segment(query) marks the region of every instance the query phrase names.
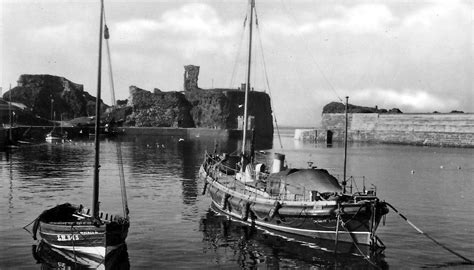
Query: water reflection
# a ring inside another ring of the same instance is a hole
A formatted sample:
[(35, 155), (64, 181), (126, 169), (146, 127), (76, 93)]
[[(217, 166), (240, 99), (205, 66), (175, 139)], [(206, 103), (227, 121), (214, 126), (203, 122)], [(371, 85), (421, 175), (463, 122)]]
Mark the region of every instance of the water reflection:
[(202, 136), (195, 138), (191, 137), (187, 138), (181, 138), (178, 136), (136, 136), (134, 137), (124, 137), (129, 146), (128, 149), (124, 149), (125, 155), (130, 158), (129, 165), (132, 173), (138, 175), (146, 174), (154, 177), (152, 181), (157, 181), (153, 184), (158, 185), (163, 181), (180, 180), (182, 187), (182, 196), (184, 205), (194, 205), (199, 194), (198, 187), (198, 180), (196, 174), (203, 159), (203, 153), (206, 151), (211, 152), (216, 150), (231, 152), (237, 149), (237, 140), (229, 140), (224, 137), (215, 138)]
[(235, 266), (244, 269), (252, 269), (262, 267), (269, 269), (278, 269), (314, 267), (318, 269), (342, 269), (346, 268), (355, 269), (389, 269), (382, 254), (373, 255), (370, 260), (366, 259), (353, 249), (346, 249), (338, 247), (338, 253), (334, 252), (334, 243), (324, 243), (320, 241), (313, 243), (302, 242), (295, 239), (288, 238), (252, 227), (246, 225), (235, 221), (229, 220), (227, 217), (216, 214), (210, 209), (201, 220), (200, 225), (200, 230), (203, 234), (203, 240), (205, 244), (205, 253), (213, 253), (215, 262), (219, 265), (229, 265), (229, 261), (235, 263)]
[[(211, 201), (208, 195), (201, 196), (203, 182), (196, 177), (205, 150), (212, 152), (217, 144), (217, 151), (231, 153), (236, 150), (238, 141), (209, 138), (174, 138), (146, 136), (125, 136), (101, 142), (101, 202), (104, 209), (118, 212), (121, 201), (117, 170), (115, 140), (121, 140), (127, 192), (133, 222), (127, 242), (131, 265), (138, 269), (154, 268), (159, 269), (218, 269), (253, 268), (270, 269), (279, 268), (324, 269), (330, 268), (363, 269), (372, 267), (362, 256), (334, 254), (315, 247), (271, 235), (208, 213)], [(381, 197), (393, 204), (418, 226), (468, 258), (473, 249), (474, 194), (472, 157), (474, 153), (472, 149), (434, 148), (403, 146), (371, 145), (363, 146), (350, 144), (349, 175), (364, 175), (377, 187)], [(90, 199), (94, 148), (91, 141), (76, 141), (62, 145), (30, 145), (0, 153), (0, 231), (0, 269), (39, 269), (31, 255), (32, 238), (21, 228), (45, 209), (66, 201), (88, 203)], [(386, 245), (385, 255), (376, 264), (385, 269), (385, 260), (394, 269), (417, 269), (425, 267), (451, 267), (456, 258), (442, 249), (438, 249), (392, 213), (387, 220), (387, 227), (379, 227), (379, 236)], [(302, 144), (295, 149), (293, 137), (283, 138), (284, 150), (278, 149), (260, 152), (257, 158), (272, 158), (271, 152), (282, 151), (294, 167), (304, 167), (312, 160), (317, 167), (342, 169), (343, 153), (343, 148), (336, 144), (331, 148), (318, 144)], [(358, 254), (357, 250), (350, 250), (351, 254)], [(57, 175), (49, 179), (44, 175)], [(421, 250), (419, 245), (427, 245)]]
[(8, 195), (8, 212), (9, 218), (11, 218), (13, 207), (14, 209), (13, 196), (13, 189), (14, 191), (13, 184), (13, 161), (11, 157), (11, 153), (8, 151), (7, 151), (5, 156), (8, 163), (8, 178), (9, 182)]
[[(82, 175), (87, 168), (92, 167), (93, 153), (91, 148), (83, 147), (84, 143), (77, 144), (59, 144), (55, 145), (51, 144), (41, 144), (32, 146), (28, 146), (29, 151), (25, 151), (17, 149), (6, 153), (7, 159), (13, 159), (15, 162), (15, 169), (19, 174), (28, 175), (28, 179), (35, 179), (50, 178), (57, 179), (69, 177), (71, 174), (76, 175)], [(68, 155), (63, 155), (66, 148), (68, 152)], [(25, 160), (29, 162), (20, 162)]]
[(69, 269), (110, 269), (125, 270), (130, 269), (129, 257), (126, 244), (107, 254), (105, 259), (98, 259), (95, 257), (72, 251), (56, 248), (51, 246), (42, 240), (38, 245), (32, 245), (32, 254), (37, 263), (41, 265), (41, 269), (62, 269), (60, 270)]
[(217, 150), (216, 148), (222, 149), (234, 151), (237, 144), (237, 140), (229, 140), (222, 138), (218, 139), (209, 137), (201, 137), (199, 138), (189, 138), (178, 142), (177, 156), (182, 160), (182, 175), (183, 179), (182, 183), (183, 201), (184, 204), (194, 204), (199, 193), (198, 190), (198, 180), (197, 173), (202, 162), (203, 158), (203, 153), (206, 151), (210, 152), (211, 151)]
[(177, 153), (178, 157), (182, 160), (182, 187), (183, 203), (188, 205), (189, 204), (195, 204), (198, 193), (197, 181), (196, 174), (196, 170), (200, 165), (197, 155), (202, 152), (203, 145), (196, 141), (191, 140), (187, 140), (179, 141), (177, 145), (178, 145)]

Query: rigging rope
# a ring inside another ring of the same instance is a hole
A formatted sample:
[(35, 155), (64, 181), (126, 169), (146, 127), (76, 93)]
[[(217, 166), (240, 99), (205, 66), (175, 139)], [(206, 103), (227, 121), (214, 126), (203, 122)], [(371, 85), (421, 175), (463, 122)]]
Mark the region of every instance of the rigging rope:
[[(304, 43), (306, 50), (306, 51), (309, 55), (311, 59), (315, 64), (318, 70), (321, 74), (323, 78), (329, 86), (339, 100), (339, 101), (343, 102), (342, 98), (339, 95), (325, 74), (322, 69), (318, 62), (316, 60), (314, 56), (309, 49), (307, 41), (303, 38), (301, 38), (305, 41)], [(285, 12), (287, 12), (288, 17), (293, 20), (294, 25), (296, 25), (296, 18), (293, 14), (289, 12), (289, 10), (283, 2), (282, 0), (281, 1), (281, 2)]]
[[(266, 85), (269, 92), (270, 99), (270, 103), (272, 108), (275, 108), (273, 104), (273, 99), (271, 94), (271, 90), (269, 82), (268, 75), (266, 67), (266, 63), (263, 51), (263, 47), (262, 43), (260, 30), (258, 22), (258, 18), (256, 9), (255, 8), (256, 25), (258, 37), (261, 53), (263, 66), (265, 78)], [(276, 113), (274, 111), (273, 113), (273, 117), (277, 131), (278, 139), (279, 137), (280, 148), (283, 149), (283, 146), (280, 133), (279, 128), (277, 121)]]
[[(238, 64), (238, 60), (240, 57), (242, 50), (243, 37), (245, 32), (247, 21), (249, 15), (246, 14), (243, 25), (243, 28), (240, 37), (240, 41), (233, 67), (232, 74), (229, 87), (230, 89), (234, 85), (235, 81), (236, 72)], [(266, 86), (269, 92), (270, 100), (270, 104), (272, 108), (274, 108), (271, 93), (271, 91), (268, 78), (268, 74), (266, 68), (265, 58), (264, 57), (260, 31), (258, 22), (258, 18), (256, 8), (255, 10), (255, 19), (258, 32), (259, 41), (262, 58), (264, 73)], [(277, 131), (278, 136), (281, 150), (283, 148), (277, 118), (275, 112), (273, 112), (273, 117)], [(254, 68), (254, 75), (256, 71)], [(254, 78), (257, 76), (253, 76)]]
[[(128, 205), (125, 184), (125, 179), (123, 165), (121, 146), (121, 142), (116, 142), (116, 151), (119, 173), (120, 185), (122, 198), (123, 214), (125, 219), (128, 219), (129, 210)], [(112, 104), (115, 109), (116, 106), (114, 84), (112, 68), (110, 49), (108, 39), (109, 41), (109, 33), (106, 21), (105, 9), (103, 13), (105, 29), (104, 36), (105, 41), (106, 39), (107, 54), (109, 70), (110, 90), (111, 90)]]
[(243, 27), (240, 37), (240, 42), (238, 48), (232, 72), (229, 88), (232, 88), (235, 82), (236, 81), (234, 81), (237, 68), (242, 49), (242, 47), (243, 39), (246, 27), (247, 18), (247, 14), (244, 20)]
[(114, 88), (114, 84), (112, 67), (110, 50), (109, 41), (109, 37), (110, 37), (109, 33), (109, 29), (108, 29), (106, 20), (105, 11), (103, 12), (104, 22), (104, 27), (105, 25), (104, 34), (104, 38), (106, 42), (107, 55), (108, 59), (109, 74), (109, 78), (111, 91), (111, 96), (112, 106), (116, 106), (115, 93)]

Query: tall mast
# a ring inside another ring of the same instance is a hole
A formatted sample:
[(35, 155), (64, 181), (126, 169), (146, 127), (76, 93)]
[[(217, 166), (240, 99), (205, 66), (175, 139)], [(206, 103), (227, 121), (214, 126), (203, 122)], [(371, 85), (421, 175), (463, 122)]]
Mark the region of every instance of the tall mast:
[(11, 97), (11, 85), (10, 83), (9, 92), (9, 118), (10, 122), (9, 135), (9, 143), (12, 143), (13, 139), (12, 133), (13, 123), (13, 119), (11, 105), (12, 100)]
[(349, 97), (347, 96), (346, 95), (345, 114), (345, 128), (344, 147), (344, 165), (343, 180), (342, 185), (343, 183), (343, 193), (347, 192), (346, 191), (346, 173), (347, 155), (347, 147), (348, 129), (348, 101)]
[(97, 91), (96, 104), (95, 139), (95, 159), (93, 189), (92, 213), (94, 218), (98, 220), (99, 218), (99, 204), (98, 200), (99, 196), (99, 157), (100, 143), (99, 138), (100, 130), (100, 111), (101, 89), (101, 70), (102, 48), (103, 20), (103, 13), (104, 5), (103, 0), (101, 0), (100, 17), (99, 45), (98, 62), (98, 72)]
[(250, 10), (249, 33), (249, 46), (248, 63), (247, 78), (247, 82), (245, 91), (244, 112), (243, 132), (242, 153), (242, 171), (246, 170), (245, 169), (245, 156), (246, 142), (248, 121), (248, 97), (250, 89), (251, 62), (252, 41), (253, 19), (253, 11), (255, 7), (255, 3), (254, 0), (250, 0)]
[[(53, 112), (53, 108), (54, 104), (53, 106), (54, 102), (53, 96), (51, 93), (50, 98), (51, 98), (50, 103), (51, 104), (50, 109), (50, 118), (52, 122), (54, 121)], [(53, 124), (54, 126), (54, 123)]]

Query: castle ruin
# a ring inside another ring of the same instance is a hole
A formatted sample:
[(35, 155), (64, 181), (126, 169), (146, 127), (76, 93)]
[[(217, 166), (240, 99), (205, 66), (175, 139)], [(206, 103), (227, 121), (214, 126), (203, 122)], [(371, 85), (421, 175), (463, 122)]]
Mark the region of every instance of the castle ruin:
[(200, 66), (189, 65), (185, 65), (187, 66), (184, 66), (185, 70), (184, 75), (184, 91), (189, 91), (193, 90), (198, 89), (198, 79)]

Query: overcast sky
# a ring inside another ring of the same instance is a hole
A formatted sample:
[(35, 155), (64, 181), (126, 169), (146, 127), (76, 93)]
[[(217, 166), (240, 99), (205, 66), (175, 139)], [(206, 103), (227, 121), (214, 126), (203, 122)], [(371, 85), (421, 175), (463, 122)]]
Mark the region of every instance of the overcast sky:
[[(349, 96), (352, 104), (388, 108), (399, 108), (404, 112), (449, 112), (453, 110), (473, 112), (473, 51), (474, 39), (472, 2), (468, 0), (411, 1), (403, 0), (360, 1), (257, 0), (258, 30), (254, 30), (254, 61), (252, 85), (258, 90), (266, 90), (264, 58), (273, 105), (279, 124), (294, 126), (318, 126), (323, 105)], [(110, 46), (117, 99), (127, 99), (130, 84), (147, 90), (182, 91), (184, 65), (191, 64), (200, 66), (199, 87), (204, 88), (219, 87), (234, 88), (245, 81), (247, 35), (242, 24), (248, 11), (248, 0), (211, 1), (157, 0), (126, 1), (110, 0), (105, 2), (107, 23), (110, 29)], [(1, 0), (1, 84), (4, 93), (23, 74), (50, 74), (64, 77), (83, 86), (95, 97), (98, 39), (99, 1), (81, 0)], [(107, 104), (111, 104), (107, 65), (104, 61), (104, 89), (102, 97)]]

